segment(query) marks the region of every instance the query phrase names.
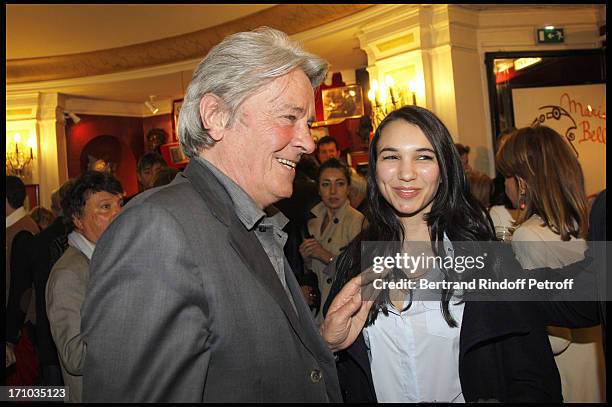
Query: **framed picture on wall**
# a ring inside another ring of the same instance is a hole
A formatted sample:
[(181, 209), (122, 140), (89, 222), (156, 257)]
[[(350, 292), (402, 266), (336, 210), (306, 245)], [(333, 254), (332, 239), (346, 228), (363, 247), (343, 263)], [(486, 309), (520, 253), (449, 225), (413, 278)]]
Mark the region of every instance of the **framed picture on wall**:
[(181, 100), (177, 100), (173, 101), (173, 123), (174, 141), (178, 141), (178, 120), (181, 107), (182, 107), (183, 99), (179, 99)]
[(180, 147), (179, 142), (173, 142), (175, 143), (170, 143), (160, 146), (161, 155), (170, 167), (180, 169), (186, 166), (189, 162), (189, 158), (185, 156)]
[(324, 120), (353, 118), (363, 116), (364, 110), (362, 95), (362, 90), (360, 85), (351, 85), (342, 87), (326, 89), (322, 90), (322, 95), (324, 111)]

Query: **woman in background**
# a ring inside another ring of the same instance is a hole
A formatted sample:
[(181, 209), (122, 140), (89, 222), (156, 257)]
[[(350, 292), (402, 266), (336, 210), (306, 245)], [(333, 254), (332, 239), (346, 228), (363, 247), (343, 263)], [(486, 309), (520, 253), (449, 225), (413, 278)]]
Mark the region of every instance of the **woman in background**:
[[(326, 161), (319, 167), (318, 178), (319, 195), (322, 201), (310, 210), (314, 217), (307, 222), (308, 236), (300, 246), (299, 250), (304, 260), (306, 269), (310, 269), (317, 277), (320, 294), (321, 304), (325, 304), (334, 276), (329, 272), (333, 269), (327, 267), (333, 260), (361, 230), (364, 217), (361, 213), (352, 207), (348, 199), (349, 188), (351, 181), (350, 172), (347, 166), (334, 157)], [(320, 311), (314, 318), (319, 325), (323, 319)]]
[[(506, 177), (506, 193), (519, 210), (515, 231), (512, 238), (512, 245), (516, 256), (525, 270), (544, 267), (559, 268), (583, 259), (586, 248), (585, 240), (588, 230), (587, 202), (582, 169), (570, 147), (556, 131), (544, 126), (521, 128), (507, 140), (497, 153), (496, 160), (497, 169)], [(604, 388), (603, 356), (600, 326), (590, 328), (571, 330), (565, 328), (549, 327), (550, 340), (561, 378), (564, 402), (601, 402)]]

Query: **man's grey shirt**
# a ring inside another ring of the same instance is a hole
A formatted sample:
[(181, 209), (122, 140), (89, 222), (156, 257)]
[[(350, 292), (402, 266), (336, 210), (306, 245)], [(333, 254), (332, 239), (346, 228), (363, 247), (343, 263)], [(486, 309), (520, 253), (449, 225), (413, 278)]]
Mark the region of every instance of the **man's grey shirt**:
[(287, 268), (283, 248), (287, 240), (287, 234), (282, 230), (289, 220), (280, 211), (269, 218), (264, 211), (260, 209), (249, 195), (238, 185), (230, 178), (218, 169), (210, 162), (200, 157), (194, 158), (208, 168), (223, 186), (233, 202), (236, 213), (239, 219), (249, 231), (253, 230), (272, 264), (287, 295), (295, 311), (295, 304), (287, 286), (285, 271), (289, 269)]

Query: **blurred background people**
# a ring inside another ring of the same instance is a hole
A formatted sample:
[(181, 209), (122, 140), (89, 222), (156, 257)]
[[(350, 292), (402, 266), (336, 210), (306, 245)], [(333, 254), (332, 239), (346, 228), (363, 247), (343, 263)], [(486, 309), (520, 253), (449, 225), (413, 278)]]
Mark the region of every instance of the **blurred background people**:
[[(315, 217), (307, 221), (307, 231), (308, 235), (298, 249), (305, 262), (305, 268), (311, 270), (317, 276), (322, 305), (326, 301), (334, 276), (328, 273), (334, 269), (327, 267), (333, 260), (361, 230), (364, 217), (360, 212), (350, 206), (348, 199), (348, 192), (351, 182), (350, 172), (347, 166), (342, 163), (336, 158), (331, 158), (323, 162), (319, 169), (318, 182), (319, 194), (322, 201), (311, 210)], [(315, 317), (315, 321), (319, 324), (324, 320), (320, 311)]]
[(291, 197), (282, 199), (273, 205), (290, 220), (283, 229), (287, 234), (287, 241), (283, 249), (285, 255), (294, 274), (303, 291), (304, 296), (311, 310), (317, 312), (320, 308), (320, 295), (318, 291), (318, 285), (316, 276), (304, 268), (304, 262), (298, 248), (304, 240), (303, 232), (306, 227), (306, 222), (312, 215), (310, 211), (320, 200), (316, 179), (319, 168), (319, 164), (313, 155), (303, 154), (296, 167), (296, 171), (293, 183), (293, 192)]
[(320, 164), (324, 163), (327, 160), (333, 158), (339, 159), (341, 154), (337, 141), (333, 137), (329, 136), (325, 136), (318, 140), (317, 145), (317, 158)]
[[(493, 182), (493, 190), (491, 198), (491, 206), (489, 212), (495, 227), (500, 228), (506, 228), (513, 231), (517, 211), (512, 202), (507, 196), (505, 188), (505, 177), (497, 170), (497, 174)], [(497, 142), (497, 152), (507, 140), (516, 130), (515, 128), (510, 128), (502, 131), (499, 136)]]
[(455, 143), (455, 146), (458, 152), (460, 157), (461, 163), (466, 174), (470, 172), (472, 170), (470, 165), (469, 163), (469, 159), (470, 147), (459, 143)]
[(7, 369), (5, 379), (6, 385), (20, 385), (25, 386), (34, 385), (39, 374), (39, 368), (34, 341), (36, 317), (34, 292), (32, 283), (33, 267), (34, 237), (40, 230), (37, 224), (26, 212), (24, 205), (26, 197), (26, 186), (20, 178), (13, 176), (6, 176), (5, 183), (6, 200), (5, 211), (6, 216), (5, 291), (6, 342), (5, 351)]
[(32, 209), (29, 213), (30, 217), (36, 222), (39, 227), (41, 231), (45, 229), (52, 224), (55, 218), (54, 213), (50, 210), (44, 207), (40, 206), (36, 206), (36, 207)]
[(158, 128), (153, 128), (147, 132), (146, 138), (147, 142), (147, 152), (155, 152), (161, 155), (160, 146), (167, 143), (168, 135), (164, 129)]
[(156, 176), (154, 181), (152, 187), (157, 187), (169, 184), (176, 176), (179, 172), (179, 170), (175, 168), (169, 167), (164, 167), (159, 170)]
[(137, 163), (136, 173), (139, 187), (139, 192), (131, 196), (124, 199), (124, 203), (126, 203), (139, 193), (153, 187), (158, 173), (163, 169), (168, 168), (167, 164), (161, 155), (156, 152), (149, 152), (140, 157)]
[(55, 217), (53, 223), (48, 227), (40, 232), (35, 238), (34, 274), (33, 279), (36, 297), (36, 313), (37, 317), (36, 330), (37, 348), (41, 374), (39, 384), (45, 386), (63, 386), (63, 381), (56, 347), (52, 337), (46, 310), (46, 287), (50, 272), (54, 264), (61, 256), (67, 247), (67, 241), (68, 229), (61, 205), (62, 201), (66, 196), (74, 180), (68, 180), (58, 189), (51, 193), (51, 208)]
[(123, 189), (119, 181), (109, 174), (100, 172), (90, 171), (81, 175), (70, 188), (62, 202), (63, 213), (71, 230), (68, 236), (69, 247), (51, 270), (46, 289), (47, 304), (47, 313), (53, 338), (55, 342), (59, 356), (64, 383), (69, 387), (69, 401), (80, 402), (82, 393), (82, 375), (81, 371), (86, 351), (86, 346), (81, 335), (80, 326), (81, 322), (80, 309), (84, 299), (89, 276), (89, 264), (97, 241), (122, 208)]
[(153, 152), (144, 154), (138, 161), (137, 166), (137, 175), (138, 181), (142, 188), (142, 190), (146, 190), (152, 188), (156, 177), (160, 170), (167, 167), (166, 163), (159, 153)]
[(490, 178), (484, 173), (477, 171), (472, 171), (467, 174), (468, 176), (468, 183), (472, 194), (481, 205), (487, 210), (489, 209), (490, 205), (490, 201), (492, 182)]
[[(559, 268), (583, 259), (588, 229), (587, 203), (582, 170), (576, 157), (570, 147), (556, 131), (545, 126), (522, 128), (508, 138), (496, 155), (496, 166), (505, 177), (506, 193), (518, 209), (517, 226), (512, 238), (512, 245), (516, 256), (525, 270), (544, 267)], [(603, 380), (603, 356), (600, 326), (591, 328), (570, 330), (565, 328), (549, 327), (549, 336), (561, 378), (564, 402), (601, 402), (605, 384)], [(543, 242), (574, 242), (563, 245)]]
[(319, 168), (319, 165), (313, 156), (304, 154), (300, 159), (296, 167), (296, 172), (293, 183), (293, 192), (291, 197), (283, 199), (274, 204), (289, 220), (292, 223), (299, 229), (304, 225), (307, 219), (311, 216), (310, 211), (320, 200), (316, 179)]
[[(606, 234), (606, 188), (597, 195), (592, 205), (589, 216), (589, 230), (587, 240), (591, 242), (601, 242), (599, 243), (590, 243), (597, 245), (605, 250), (607, 243), (602, 243), (607, 241)], [(598, 297), (599, 319), (600, 317), (602, 332), (602, 341), (606, 372), (607, 373), (608, 360), (606, 352), (606, 345), (607, 341), (606, 334), (606, 311), (607, 303), (605, 294), (607, 291), (605, 280), (606, 276), (604, 274), (603, 283), (598, 285), (599, 292)]]
[(351, 166), (351, 182), (349, 188), (348, 198), (351, 206), (356, 209), (365, 216), (368, 209), (367, 192), (367, 182), (365, 178), (358, 173)]

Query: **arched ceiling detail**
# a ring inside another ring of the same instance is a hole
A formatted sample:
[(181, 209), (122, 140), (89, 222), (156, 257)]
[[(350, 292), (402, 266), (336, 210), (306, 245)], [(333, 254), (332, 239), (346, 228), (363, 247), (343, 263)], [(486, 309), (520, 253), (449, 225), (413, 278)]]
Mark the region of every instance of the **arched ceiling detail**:
[(372, 4), (284, 4), (275, 6), (223, 24), (190, 33), (144, 43), (103, 50), (66, 55), (10, 60), (6, 60), (6, 84), (12, 84), (75, 78), (114, 73), (184, 61), (203, 57), (210, 49), (228, 35), (236, 32), (249, 30), (265, 25), (281, 30), (291, 35), (306, 31), (353, 14), (373, 6)]

